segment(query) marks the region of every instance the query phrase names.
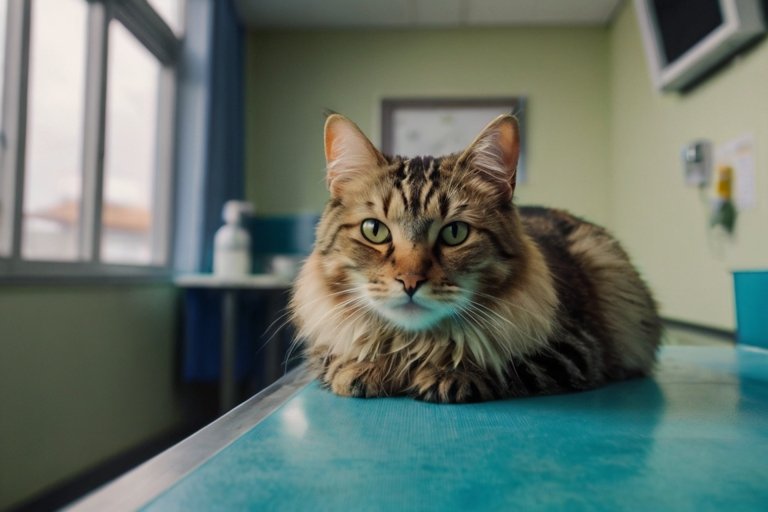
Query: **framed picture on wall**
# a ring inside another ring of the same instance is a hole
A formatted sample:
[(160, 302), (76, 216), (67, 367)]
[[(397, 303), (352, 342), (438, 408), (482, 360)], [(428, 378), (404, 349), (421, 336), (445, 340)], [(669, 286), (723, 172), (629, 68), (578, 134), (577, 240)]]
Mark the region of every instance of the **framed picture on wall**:
[(522, 183), (526, 181), (525, 97), (507, 97), (505, 98), (430, 98), (386, 99), (382, 100), (382, 149), (386, 154), (409, 156), (430, 155), (435, 156), (448, 154), (461, 151), (467, 147), (487, 124), (500, 114), (513, 113), (519, 119), (521, 143), (517, 182)]

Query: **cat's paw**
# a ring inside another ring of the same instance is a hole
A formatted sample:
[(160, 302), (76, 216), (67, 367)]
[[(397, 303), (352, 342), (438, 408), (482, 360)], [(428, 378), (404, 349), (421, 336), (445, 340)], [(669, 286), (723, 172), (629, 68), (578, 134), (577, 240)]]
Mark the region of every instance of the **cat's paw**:
[(439, 403), (466, 403), (492, 400), (499, 397), (494, 384), (487, 376), (480, 373), (461, 369), (449, 370), (432, 368), (434, 369), (424, 369), (417, 373), (414, 379), (412, 389), (414, 398), (425, 401)]
[(381, 366), (371, 362), (352, 362), (341, 365), (332, 375), (326, 377), (326, 383), (331, 390), (338, 395), (351, 397), (366, 398), (389, 396), (391, 392), (388, 388), (386, 374)]

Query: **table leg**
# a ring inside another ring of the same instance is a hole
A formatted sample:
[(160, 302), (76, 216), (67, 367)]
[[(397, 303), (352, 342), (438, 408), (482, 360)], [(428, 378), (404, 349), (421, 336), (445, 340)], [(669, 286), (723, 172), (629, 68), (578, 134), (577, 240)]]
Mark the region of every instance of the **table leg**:
[(223, 291), (222, 300), (222, 324), (221, 347), (220, 401), (220, 411), (222, 414), (230, 410), (236, 405), (235, 386), (236, 333), (237, 329), (237, 314), (236, 291), (229, 289)]

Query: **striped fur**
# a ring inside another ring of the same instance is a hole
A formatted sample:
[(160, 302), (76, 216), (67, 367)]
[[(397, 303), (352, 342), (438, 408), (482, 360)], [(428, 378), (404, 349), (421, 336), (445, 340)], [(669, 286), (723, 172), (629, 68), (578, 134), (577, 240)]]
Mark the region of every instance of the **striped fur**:
[[(292, 314), (311, 364), (322, 383), (339, 395), (365, 397), (405, 395), (436, 402), (466, 402), (595, 388), (608, 381), (647, 374), (652, 368), (662, 328), (650, 292), (619, 245), (605, 230), (562, 211), (543, 208), (516, 208), (512, 202), (518, 145), (516, 121), (507, 115), (494, 121), (463, 154), (439, 158), (425, 157), (404, 158), (381, 155), (353, 123), (335, 114), (326, 123), (326, 153), (331, 198), (319, 223), (315, 248), (298, 277), (291, 302)], [(465, 242), (451, 247), (440, 238), (441, 229), (458, 220), (470, 226)], [(389, 229), (389, 240), (373, 244), (360, 229), (365, 219), (375, 219)]]

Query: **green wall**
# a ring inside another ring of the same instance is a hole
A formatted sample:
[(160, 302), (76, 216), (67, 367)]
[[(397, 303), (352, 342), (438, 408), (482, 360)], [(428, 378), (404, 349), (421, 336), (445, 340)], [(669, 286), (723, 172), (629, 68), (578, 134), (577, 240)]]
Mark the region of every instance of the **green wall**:
[[(768, 267), (768, 172), (765, 150), (768, 140), (768, 44), (761, 44), (685, 95), (659, 93), (652, 89), (633, 5), (627, 1), (610, 31), (611, 146), (612, 186), (610, 190), (614, 230), (640, 265), (655, 290), (666, 316), (700, 324), (729, 329), (734, 328), (733, 297), (730, 270), (734, 268)], [(738, 233), (733, 241), (713, 236), (708, 227), (708, 207), (697, 189), (684, 186), (679, 155), (682, 146), (695, 139), (704, 138), (723, 143), (745, 133), (755, 134), (757, 173), (757, 209), (742, 212), (738, 220)]]
[[(248, 43), (246, 195), (263, 215), (320, 210), (325, 200), (322, 141), (323, 108), (339, 111), (356, 121), (375, 141), (379, 143), (379, 108), (382, 97), (528, 96), (528, 139), (530, 182), (518, 187), (518, 202), (559, 206), (608, 226), (620, 238), (654, 289), (666, 317), (724, 329), (735, 328), (731, 269), (768, 267), (768, 240), (764, 227), (768, 222), (768, 173), (761, 152), (768, 139), (768, 96), (760, 84), (768, 83), (768, 46), (762, 43), (686, 95), (659, 93), (652, 88), (632, 2), (624, 2), (611, 28), (560, 28), (391, 31), (267, 31), (251, 33)], [(721, 144), (747, 132), (756, 135), (758, 207), (740, 214), (737, 235), (732, 241), (713, 235), (708, 228), (708, 206), (696, 189), (683, 186), (679, 156), (682, 145), (702, 137)]]
[(6, 508), (71, 477), (121, 452), (177, 427), (182, 416), (174, 392), (177, 291), (170, 285), (11, 286), (3, 285), (0, 289), (0, 509)]
[(326, 198), (322, 141), (323, 111), (328, 107), (353, 119), (376, 143), (380, 142), (380, 99), (395, 97), (508, 96), (523, 95), (528, 98), (527, 121), (529, 182), (518, 187), (518, 202), (561, 206), (602, 223), (609, 222), (608, 124), (609, 110), (608, 30), (595, 28), (386, 31), (273, 31), (252, 33), (249, 37), (247, 67), (246, 170), (247, 198), (255, 202), (259, 214), (278, 214), (321, 210)]

